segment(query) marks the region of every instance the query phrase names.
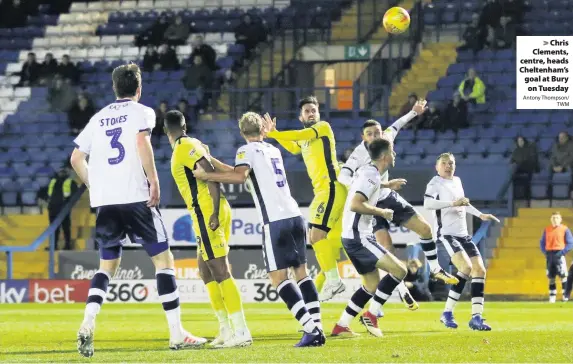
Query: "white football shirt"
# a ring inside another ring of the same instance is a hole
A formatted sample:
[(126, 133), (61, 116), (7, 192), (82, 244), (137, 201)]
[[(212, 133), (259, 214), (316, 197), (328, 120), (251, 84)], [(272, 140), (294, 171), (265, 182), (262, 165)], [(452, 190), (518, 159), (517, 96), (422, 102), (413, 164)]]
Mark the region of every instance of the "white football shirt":
[[(436, 210), (431, 210), (434, 219), (433, 223), (434, 231), (434, 238), (439, 238), (444, 235), (449, 235), (459, 237), (466, 237), (469, 235), (467, 225), (466, 215), (467, 211), (463, 205), (458, 207), (448, 207)], [(443, 178), (439, 176), (434, 176), (427, 185), (425, 194), (425, 198), (431, 198), (442, 201), (455, 201), (466, 196), (460, 178), (455, 175), (452, 180)]]
[(291, 195), (286, 173), (281, 153), (279, 149), (265, 142), (251, 142), (238, 149), (235, 161), (235, 168), (241, 166), (248, 166), (251, 170), (250, 174), (247, 180), (247, 184), (256, 206), (259, 216), (263, 224), (295, 217), (302, 216), (298, 205)]
[(92, 117), (87, 125), (74, 141), (75, 145), (80, 151), (89, 154), (88, 167), (88, 174), (90, 189), (90, 202), (92, 207), (123, 204), (145, 201), (149, 200), (149, 185), (137, 151), (136, 136), (141, 131), (151, 131), (155, 126), (155, 113), (153, 109), (128, 99), (122, 99), (108, 105), (102, 109)]
[(353, 212), (350, 208), (352, 200), (356, 193), (362, 194), (373, 207), (379, 198), (381, 179), (378, 169), (370, 164), (359, 169), (350, 187), (343, 213), (343, 230), (342, 237), (356, 240), (372, 234), (373, 222), (373, 215), (363, 215)]

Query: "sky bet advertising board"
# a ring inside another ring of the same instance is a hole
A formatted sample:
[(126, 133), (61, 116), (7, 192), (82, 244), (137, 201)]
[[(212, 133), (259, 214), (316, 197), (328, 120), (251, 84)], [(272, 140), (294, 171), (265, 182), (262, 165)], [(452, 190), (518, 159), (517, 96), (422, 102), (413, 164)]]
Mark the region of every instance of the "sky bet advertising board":
[[(234, 208), (232, 211), (232, 217), (230, 246), (261, 246), (262, 242), (262, 225), (255, 208)], [(189, 212), (185, 209), (165, 209), (161, 211), (164, 222), (170, 241), (170, 246), (187, 246), (196, 244), (196, 239), (195, 234), (192, 228), (192, 220)], [(412, 244), (419, 242), (419, 238), (416, 234), (405, 228), (392, 225), (390, 231), (394, 244), (398, 246)], [(431, 212), (420, 206), (416, 206), (415, 208), (431, 225), (434, 219)], [(308, 208), (300, 208), (304, 217), (308, 216)], [(471, 217), (467, 219), (468, 223), (468, 230), (472, 231)]]

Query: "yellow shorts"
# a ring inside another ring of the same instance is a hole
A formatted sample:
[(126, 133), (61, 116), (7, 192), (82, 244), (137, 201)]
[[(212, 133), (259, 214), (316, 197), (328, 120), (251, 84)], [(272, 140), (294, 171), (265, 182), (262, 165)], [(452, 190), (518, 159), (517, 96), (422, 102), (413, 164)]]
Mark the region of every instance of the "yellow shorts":
[(229, 251), (229, 241), (231, 233), (231, 207), (226, 199), (222, 199), (220, 203), (219, 218), (219, 227), (214, 231), (209, 228), (209, 221), (211, 214), (211, 210), (207, 209), (201, 209), (202, 215), (199, 219), (192, 211), (193, 226), (197, 239), (198, 251), (198, 255), (201, 255), (204, 261), (227, 256)]
[(315, 196), (309, 208), (309, 220), (310, 226), (319, 229), (328, 233), (331, 230), (335, 228), (337, 224), (341, 224), (343, 210), (346, 201), (347, 193), (346, 187), (335, 181), (328, 190), (315, 191)]

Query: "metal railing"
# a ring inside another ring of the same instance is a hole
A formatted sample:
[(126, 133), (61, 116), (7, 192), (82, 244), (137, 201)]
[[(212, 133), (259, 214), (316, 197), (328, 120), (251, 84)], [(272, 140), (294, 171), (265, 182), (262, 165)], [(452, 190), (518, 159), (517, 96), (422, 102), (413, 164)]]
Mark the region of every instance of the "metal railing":
[(86, 189), (86, 185), (82, 185), (70, 198), (52, 223), (47, 227), (45, 231), (28, 246), (0, 246), (0, 252), (6, 252), (6, 279), (12, 279), (13, 273), (13, 253), (18, 252), (33, 252), (37, 250), (48, 237), (49, 239), (49, 278), (54, 280), (55, 276), (55, 232), (57, 228), (71, 211), (74, 206), (79, 200)]
[[(372, 102), (367, 109), (364, 101), (373, 99), (372, 94), (388, 96), (390, 90), (386, 85), (376, 86), (359, 86), (356, 82), (353, 86), (343, 87), (320, 87), (302, 88), (298, 87), (284, 88), (252, 88), (238, 89), (232, 88), (228, 90), (231, 102), (234, 106), (232, 117), (239, 118), (242, 113), (249, 111), (268, 112), (278, 117), (296, 118), (298, 116), (297, 103), (303, 96), (315, 95), (321, 104), (321, 114), (326, 120), (338, 114), (356, 118), (376, 112), (387, 113), (387, 104), (384, 97), (378, 98), (378, 102)], [(252, 108), (250, 102), (253, 95), (261, 95), (261, 101), (257, 108)]]

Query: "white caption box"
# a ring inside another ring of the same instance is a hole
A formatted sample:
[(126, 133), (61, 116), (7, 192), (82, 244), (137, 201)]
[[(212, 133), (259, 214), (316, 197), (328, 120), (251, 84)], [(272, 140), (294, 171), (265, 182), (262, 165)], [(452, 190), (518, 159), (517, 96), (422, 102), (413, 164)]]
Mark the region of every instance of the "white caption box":
[(516, 54), (516, 109), (573, 109), (573, 36), (518, 36)]

